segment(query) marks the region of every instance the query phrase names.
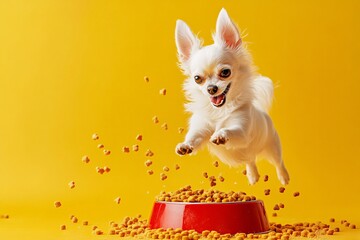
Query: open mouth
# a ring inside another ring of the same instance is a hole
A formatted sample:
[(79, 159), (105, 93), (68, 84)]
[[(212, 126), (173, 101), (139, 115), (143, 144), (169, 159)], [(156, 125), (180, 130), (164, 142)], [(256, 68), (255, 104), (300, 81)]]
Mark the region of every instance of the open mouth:
[(232, 83), (229, 83), (226, 88), (220, 95), (212, 97), (210, 97), (210, 99), (212, 103), (215, 107), (220, 107), (224, 105), (226, 101), (226, 95), (228, 92), (230, 88), (231, 84)]

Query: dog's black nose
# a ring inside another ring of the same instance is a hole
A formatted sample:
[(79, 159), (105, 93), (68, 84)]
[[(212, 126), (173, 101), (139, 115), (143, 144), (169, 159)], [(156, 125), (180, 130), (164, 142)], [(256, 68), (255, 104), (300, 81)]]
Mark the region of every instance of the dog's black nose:
[(218, 87), (215, 85), (209, 85), (207, 88), (208, 93), (212, 95), (213, 95), (218, 91)]

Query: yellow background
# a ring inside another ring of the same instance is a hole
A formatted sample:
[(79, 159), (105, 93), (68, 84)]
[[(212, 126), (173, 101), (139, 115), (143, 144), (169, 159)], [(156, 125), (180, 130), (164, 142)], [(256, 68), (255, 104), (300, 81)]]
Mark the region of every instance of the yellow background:
[[(360, 70), (358, 58), (360, 54), (360, 1), (355, 1), (137, 1), (14, 1), (0, 1), (0, 214), (10, 214), (10, 220), (0, 219), (0, 239), (99, 239), (91, 234), (90, 228), (70, 223), (69, 216), (74, 213), (81, 221), (86, 220), (106, 231), (109, 220), (120, 221), (125, 215), (134, 216), (140, 213), (147, 219), (155, 196), (162, 190), (170, 191), (189, 184), (197, 188), (208, 188), (208, 182), (203, 179), (202, 172), (206, 171), (217, 176), (221, 173), (227, 179), (216, 187), (221, 190), (243, 190), (265, 200), (270, 221), (287, 222), (327, 220), (334, 216), (338, 222), (344, 218), (360, 227), (360, 165), (359, 128), (360, 106)], [(274, 168), (266, 161), (259, 161), (259, 172), (270, 176), (270, 180), (250, 187), (241, 172), (243, 168), (231, 169), (221, 163), (218, 169), (212, 166), (214, 159), (204, 150), (195, 156), (179, 158), (174, 152), (175, 145), (185, 137), (176, 128), (186, 126), (188, 116), (183, 111), (184, 96), (180, 87), (184, 78), (177, 66), (174, 32), (176, 18), (182, 18), (209, 45), (218, 13), (223, 6), (234, 20), (247, 35), (246, 39), (260, 73), (270, 77), (278, 85), (271, 114), (282, 140), (285, 161), (291, 176), (291, 182), (283, 195), (277, 192), (280, 183), (276, 179)], [(152, 177), (146, 174), (144, 151), (148, 148), (155, 152)], [(122, 146), (136, 144), (135, 136), (140, 132), (144, 137), (139, 152), (122, 153)], [(343, 232), (335, 239), (355, 239), (360, 237), (359, 231), (342, 228)], [(285, 202), (285, 209), (281, 210), (278, 218), (271, 218), (273, 204)], [(168, 180), (161, 182), (158, 175), (165, 164), (171, 168)], [(108, 165), (112, 171), (101, 176), (95, 172), (95, 167)], [(96, 146), (100, 142), (113, 153), (106, 157)], [(86, 153), (92, 161), (86, 165), (80, 160)], [(100, 136), (99, 141), (92, 141), (91, 136), (96, 131)], [(264, 188), (272, 189), (271, 196), (263, 196)], [(56, 210), (53, 202), (59, 200), (64, 205)], [(69, 189), (67, 183), (76, 181), (76, 189)], [(160, 88), (167, 88), (167, 96), (159, 95)], [(113, 201), (118, 195), (123, 199), (119, 206)], [(68, 231), (59, 231), (60, 224), (68, 225)], [(151, 120), (156, 114), (161, 122), (156, 125)], [(165, 131), (159, 125), (168, 122), (169, 130)], [(291, 197), (294, 191), (302, 192), (299, 198)], [(173, 170), (176, 163), (182, 167), (179, 171)], [(143, 79), (144, 75), (151, 77), (148, 84)]]

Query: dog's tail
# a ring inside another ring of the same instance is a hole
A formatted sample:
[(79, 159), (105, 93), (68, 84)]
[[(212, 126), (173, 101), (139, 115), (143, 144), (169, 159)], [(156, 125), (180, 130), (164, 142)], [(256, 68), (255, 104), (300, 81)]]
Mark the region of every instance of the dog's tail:
[(254, 79), (253, 84), (254, 97), (253, 104), (256, 108), (267, 113), (270, 108), (272, 103), (273, 97), (273, 93), (274, 89), (273, 85), (272, 80), (266, 77), (259, 75)]

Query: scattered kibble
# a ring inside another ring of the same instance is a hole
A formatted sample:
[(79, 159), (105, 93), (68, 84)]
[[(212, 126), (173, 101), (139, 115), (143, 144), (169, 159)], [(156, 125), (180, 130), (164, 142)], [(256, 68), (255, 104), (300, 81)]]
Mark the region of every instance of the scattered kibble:
[(204, 172), (203, 175), (205, 178), (208, 178), (208, 173), (206, 172)]
[(114, 201), (118, 204), (120, 204), (121, 200), (121, 198), (119, 197), (115, 198)]
[(285, 187), (280, 187), (279, 190), (280, 193), (284, 193), (285, 189)]
[(175, 166), (175, 170), (179, 170), (180, 168), (180, 167), (177, 163)]
[(145, 165), (148, 167), (151, 166), (153, 162), (149, 159), (145, 161)]
[(159, 123), (159, 120), (157, 116), (154, 116), (152, 119), (155, 124)]
[(356, 225), (355, 224), (351, 224), (350, 227), (352, 229), (356, 229)]
[(96, 167), (96, 172), (100, 174), (102, 174), (106, 171), (104, 169), (100, 167)]
[(272, 212), (272, 217), (277, 217), (277, 213), (275, 211), (273, 214)]
[(95, 235), (102, 235), (105, 233), (99, 229), (96, 229), (94, 232)]
[(54, 204), (55, 207), (58, 208), (62, 206), (61, 202), (59, 201), (55, 201)]
[(169, 172), (168, 171), (170, 170), (169, 167), (165, 166), (163, 167), (163, 171)]
[(99, 139), (99, 135), (97, 133), (93, 133), (95, 134), (92, 134), (92, 139), (94, 140), (98, 140)]
[(150, 79), (148, 78), (150, 77), (146, 76), (144, 78), (145, 82), (147, 82), (148, 83)]
[(298, 192), (294, 192), (293, 195), (295, 197), (297, 197), (301, 194)]
[(242, 171), (243, 176), (244, 175), (247, 175), (247, 173), (246, 169)]
[(139, 145), (133, 145), (132, 148), (133, 151), (135, 152), (139, 151)]
[(77, 223), (78, 222), (78, 218), (74, 216), (71, 218), (71, 220), (73, 223)]
[(162, 89), (160, 89), (159, 93), (160, 95), (164, 95), (165, 96), (167, 92), (168, 91), (164, 88)]
[(98, 143), (97, 148), (101, 149), (105, 147), (104, 146), (103, 144), (99, 144)]
[(122, 149), (123, 152), (125, 153), (129, 153), (130, 152), (130, 148), (128, 146), (124, 146)]
[(112, 170), (108, 167), (106, 166), (103, 168), (106, 173), (110, 172)]
[(60, 228), (60, 230), (66, 230), (66, 225), (61, 225)]
[(89, 163), (90, 161), (89, 157), (86, 155), (82, 157), (82, 161), (85, 163)]
[(329, 221), (333, 223), (335, 222), (335, 219), (334, 218), (330, 218), (330, 220)]
[(161, 128), (165, 129), (163, 130), (168, 130), (168, 126), (167, 123), (163, 123), (161, 126)]
[(88, 226), (89, 222), (88, 224), (88, 221), (83, 221), (83, 225), (86, 226)]
[(213, 166), (218, 167), (219, 166), (219, 162), (218, 161), (214, 161), (213, 164)]
[(111, 153), (111, 151), (106, 149), (103, 150), (104, 155), (110, 155)]
[(9, 219), (9, 215), (7, 214), (2, 214), (1, 216), (0, 214), (0, 218), (3, 219)]
[(149, 170), (146, 172), (150, 175), (153, 175), (154, 173), (154, 171), (153, 170)]
[(145, 153), (145, 156), (151, 157), (155, 154), (149, 149), (147, 149)]
[(178, 131), (181, 135), (182, 132), (183, 134), (184, 128), (180, 127), (179, 126)]
[(68, 184), (70, 188), (71, 189), (75, 188), (75, 182), (73, 181), (69, 182)]
[(349, 227), (350, 225), (350, 223), (348, 222), (346, 222), (344, 223), (345, 227)]
[(280, 210), (280, 208), (278, 204), (275, 204), (274, 208), (272, 209), (277, 211), (278, 210)]
[(269, 189), (265, 189), (264, 192), (265, 195), (270, 195), (270, 191), (272, 190)]
[(284, 208), (286, 206), (282, 203), (280, 203), (278, 204), (280, 208)]
[(143, 140), (143, 136), (140, 134), (139, 133), (136, 137), (136, 140), (141, 141)]
[(264, 178), (264, 182), (267, 182), (269, 180), (269, 176), (267, 175), (265, 175)]
[(160, 173), (160, 179), (163, 181), (167, 179), (167, 175), (164, 173)]
[(225, 178), (223, 176), (219, 176), (219, 178), (218, 178), (220, 182), (224, 182)]

